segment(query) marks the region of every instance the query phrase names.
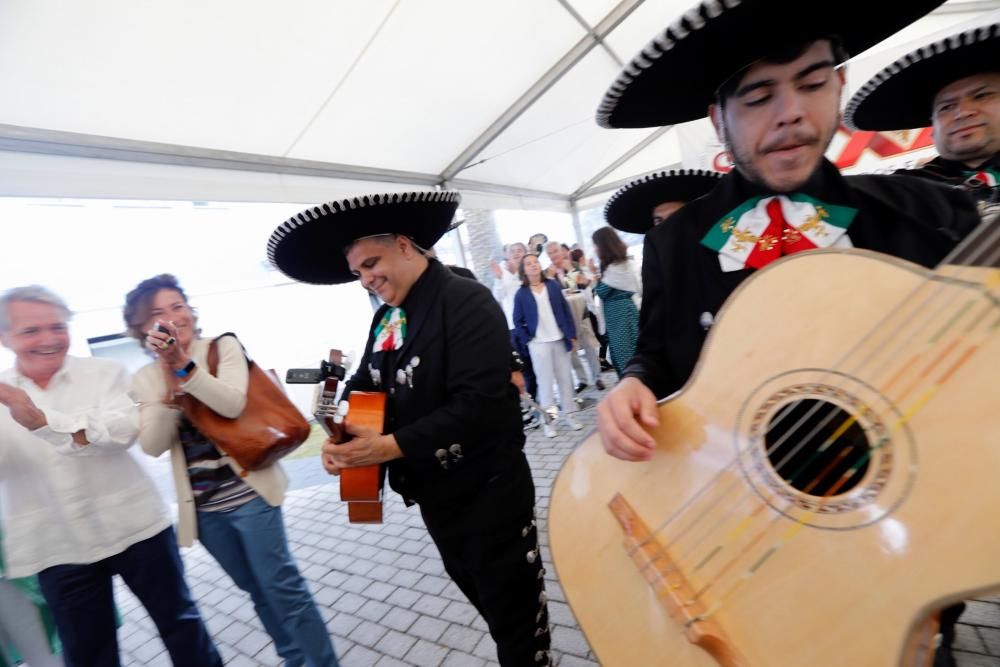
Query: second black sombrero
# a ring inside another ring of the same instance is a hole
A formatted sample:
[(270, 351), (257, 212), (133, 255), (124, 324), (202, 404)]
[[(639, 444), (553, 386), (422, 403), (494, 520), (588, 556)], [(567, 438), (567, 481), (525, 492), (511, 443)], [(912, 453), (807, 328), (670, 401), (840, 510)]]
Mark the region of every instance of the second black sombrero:
[(355, 280), (344, 254), (344, 249), (358, 239), (385, 234), (398, 234), (409, 237), (421, 248), (430, 248), (447, 232), (461, 199), (459, 193), (451, 191), (378, 194), (355, 197), (311, 207), (284, 222), (272, 233), (267, 246), (268, 260), (285, 275), (297, 281), (315, 284), (339, 284)]
[(688, 202), (704, 195), (714, 188), (722, 177), (722, 173), (706, 170), (680, 169), (653, 173), (632, 181), (615, 192), (608, 201), (604, 210), (604, 217), (611, 226), (621, 231), (644, 234), (653, 226), (652, 213), (655, 207), (666, 202)]

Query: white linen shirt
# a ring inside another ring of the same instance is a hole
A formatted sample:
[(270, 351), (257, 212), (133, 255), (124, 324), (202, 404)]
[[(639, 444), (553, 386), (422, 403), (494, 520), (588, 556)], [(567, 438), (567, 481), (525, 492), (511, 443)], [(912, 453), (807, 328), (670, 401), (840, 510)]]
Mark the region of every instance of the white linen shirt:
[[(69, 357), (44, 390), (12, 368), (0, 373), (0, 381), (23, 389), (46, 417), (48, 425), (31, 432), (15, 422), (6, 408), (0, 409), (0, 514), (5, 534), (3, 546), (9, 578), (26, 577), (52, 566), (64, 564), (89, 564), (120, 553), (125, 549), (166, 529), (172, 524), (155, 485), (129, 451), (138, 433), (138, 411), (129, 395), (128, 372), (108, 359)], [(90, 444), (82, 446), (72, 443), (72, 433), (83, 429)]]
[(493, 293), (494, 297), (500, 304), (507, 320), (508, 328), (512, 330), (515, 328), (513, 320), (513, 311), (515, 294), (522, 285), (520, 278), (516, 272), (511, 272), (508, 267), (507, 262), (504, 261), (500, 263), (502, 277), (494, 279), (493, 288)]

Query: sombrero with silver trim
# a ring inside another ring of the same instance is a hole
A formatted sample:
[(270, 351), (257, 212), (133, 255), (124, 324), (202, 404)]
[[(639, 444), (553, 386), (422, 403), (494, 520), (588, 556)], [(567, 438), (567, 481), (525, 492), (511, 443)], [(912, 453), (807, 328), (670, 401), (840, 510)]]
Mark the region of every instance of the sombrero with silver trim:
[(679, 169), (653, 173), (632, 181), (621, 188), (610, 197), (604, 209), (604, 216), (609, 225), (621, 231), (642, 234), (647, 233), (653, 226), (652, 213), (656, 206), (668, 202), (689, 202), (706, 194), (714, 188), (722, 178), (723, 173), (707, 170)]
[(605, 94), (597, 112), (598, 125), (608, 128), (636, 128), (669, 125), (704, 118), (718, 87), (739, 71), (767, 55), (836, 34), (849, 54), (858, 54), (885, 39), (942, 4), (944, 0), (844, 0), (830, 3), (819, 3), (806, 0), (704, 0), (658, 34), (625, 67)]
[(420, 248), (431, 248), (448, 230), (461, 199), (460, 194), (451, 190), (365, 195), (332, 202), (308, 208), (280, 225), (270, 236), (267, 246), (267, 256), (272, 265), (293, 280), (314, 284), (339, 284), (357, 280), (350, 270), (343, 250), (357, 239), (384, 234), (398, 234), (410, 237)]
[(960, 79), (987, 72), (1000, 72), (1000, 22), (955, 34), (910, 52), (879, 72), (856, 92), (845, 109), (845, 121), (852, 129), (883, 131), (920, 128), (930, 126), (934, 99), (942, 89)]

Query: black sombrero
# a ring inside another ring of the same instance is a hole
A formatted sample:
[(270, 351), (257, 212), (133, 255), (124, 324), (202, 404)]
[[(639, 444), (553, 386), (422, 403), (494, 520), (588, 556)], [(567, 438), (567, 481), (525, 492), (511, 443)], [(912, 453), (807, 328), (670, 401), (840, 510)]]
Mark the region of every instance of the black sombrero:
[(629, 183), (614, 193), (608, 201), (604, 210), (604, 216), (609, 225), (621, 231), (642, 234), (647, 233), (652, 226), (652, 212), (657, 205), (667, 202), (689, 202), (707, 193), (717, 185), (723, 174), (709, 170), (679, 169), (650, 174)]
[(343, 250), (355, 240), (366, 237), (393, 233), (410, 237), (421, 248), (431, 248), (448, 230), (461, 198), (459, 193), (451, 191), (382, 194), (361, 196), (310, 207), (280, 225), (272, 234), (268, 242), (267, 253), (269, 261), (285, 275), (297, 281), (314, 284), (338, 284), (352, 281), (357, 278), (350, 271)]
[(883, 131), (920, 128), (930, 126), (934, 97), (946, 86), (963, 78), (991, 71), (1000, 72), (1000, 23), (993, 23), (953, 35), (907, 54), (879, 72), (856, 92), (845, 109), (845, 121), (852, 129)]
[(608, 128), (632, 128), (662, 126), (704, 118), (718, 88), (727, 79), (748, 65), (782, 48), (837, 34), (849, 54), (857, 54), (878, 43), (942, 4), (943, 0), (848, 0), (824, 4), (806, 0), (704, 0), (656, 36), (625, 67), (605, 94), (597, 112), (598, 125)]

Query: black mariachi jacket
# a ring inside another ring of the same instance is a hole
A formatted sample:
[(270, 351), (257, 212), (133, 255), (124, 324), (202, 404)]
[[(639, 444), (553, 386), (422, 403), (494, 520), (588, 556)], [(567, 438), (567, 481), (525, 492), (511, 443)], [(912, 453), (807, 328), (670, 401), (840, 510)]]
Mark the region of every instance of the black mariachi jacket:
[[(690, 203), (646, 235), (642, 270), (644, 291), (636, 353), (623, 374), (639, 378), (660, 399), (683, 387), (693, 370), (715, 314), (740, 283), (751, 275), (753, 269), (722, 272), (717, 252), (701, 244), (701, 239), (723, 216), (753, 196), (776, 194), (751, 183), (734, 170), (725, 176), (711, 193)], [(800, 191), (827, 203), (856, 207), (859, 211), (848, 231), (853, 246), (893, 255), (930, 267), (935, 266), (980, 222), (970, 198), (958, 191), (905, 176), (844, 176), (826, 159)]]
[[(364, 355), (346, 389), (388, 392), (386, 433), (393, 433), (405, 457), (387, 463), (390, 486), (409, 502), (418, 502), (425, 508), (469, 499), (491, 478), (513, 466), (523, 455), (524, 436), (517, 389), (510, 382), (511, 345), (505, 316), (489, 290), (479, 283), (454, 274), (433, 258), (401, 305), (408, 320), (403, 346), (397, 351), (372, 353), (375, 328), (390, 307), (384, 304), (374, 315)], [(408, 365), (411, 369), (410, 379), (405, 376)]]
[(939, 156), (917, 169), (909, 170), (897, 170), (896, 174), (905, 175), (923, 178), (962, 189), (966, 192), (976, 201), (980, 208), (980, 214), (985, 217), (985, 209), (1000, 206), (1000, 186), (990, 186), (984, 183), (974, 181), (969, 177), (980, 171), (990, 170), (1000, 175), (1000, 152), (973, 169), (960, 162), (946, 159)]

